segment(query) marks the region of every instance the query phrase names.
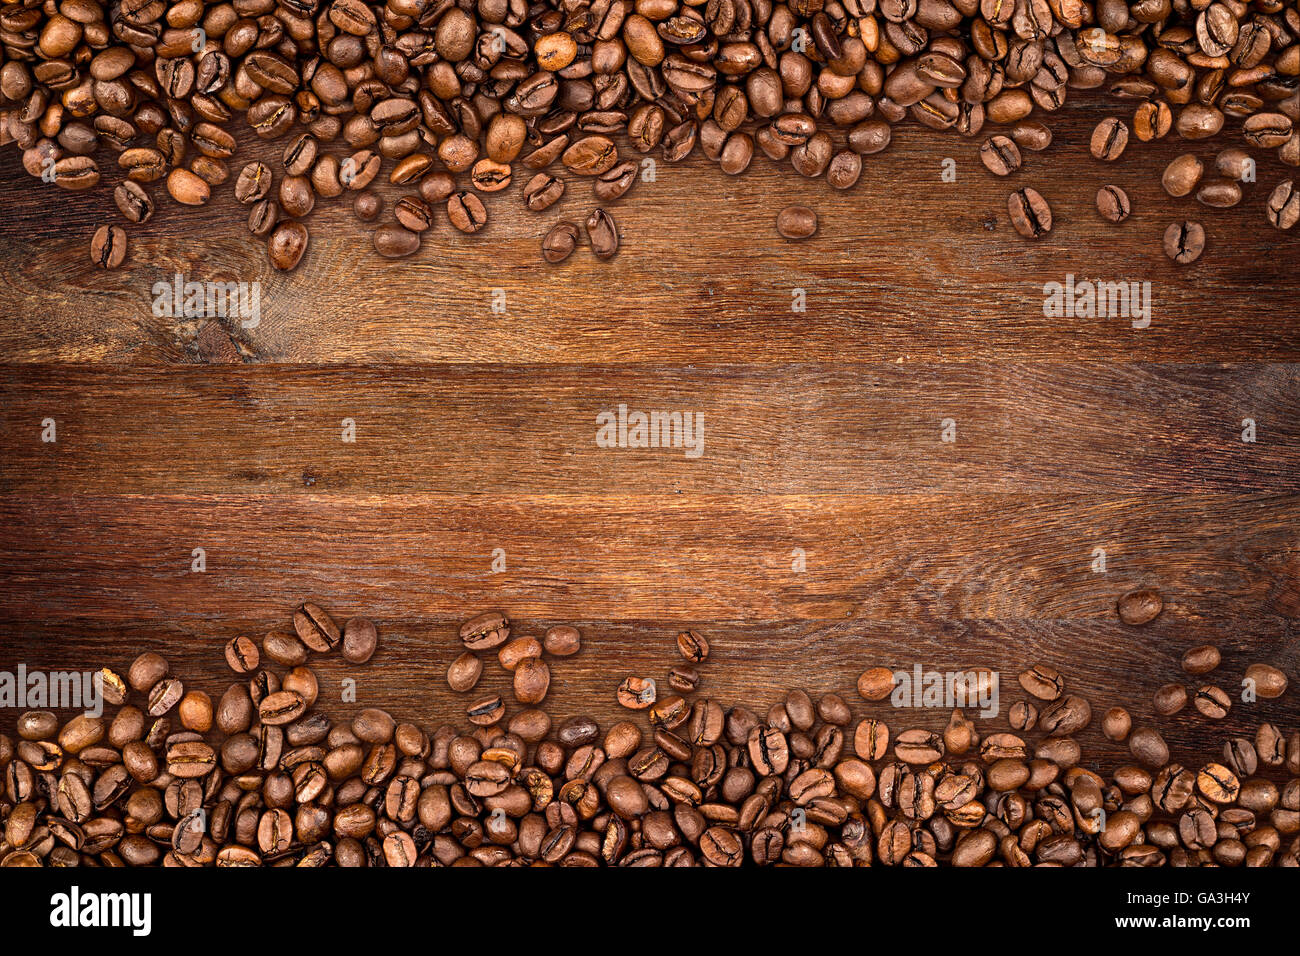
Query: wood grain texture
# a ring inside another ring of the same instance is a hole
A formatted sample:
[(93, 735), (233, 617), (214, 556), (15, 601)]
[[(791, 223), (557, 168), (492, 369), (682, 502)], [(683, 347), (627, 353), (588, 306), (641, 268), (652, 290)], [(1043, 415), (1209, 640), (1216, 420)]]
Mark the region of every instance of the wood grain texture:
[[(607, 496), (32, 496), (0, 498), (0, 602), (16, 620), (88, 618), (120, 624), (221, 618), (273, 620), (310, 594), (381, 616), (457, 617), (485, 605), (506, 604), (527, 617), (560, 618), (580, 610), (589, 620), (731, 620), (755, 623), (788, 620), (913, 620), (919, 625), (957, 619), (1115, 620), (1115, 599), (1130, 588), (1156, 586), (1165, 594), (1168, 621), (1242, 623), (1268, 616), (1296, 616), (1291, 594), (1300, 590), (1296, 532), (1300, 501), (1296, 496), (1064, 495), (773, 496), (696, 494)], [(206, 550), (207, 572), (189, 572), (193, 548)], [(1089, 570), (1097, 546), (1108, 551), (1106, 574)], [(491, 573), (493, 550), (506, 552), (506, 573)], [(804, 549), (807, 571), (794, 571), (795, 549)]]
[[(322, 202), (309, 219), (313, 243), (297, 273), (272, 274), (263, 247), (243, 230), (248, 212), (223, 188), (209, 208), (184, 210), (154, 188), (161, 201), (153, 222), (128, 230), (132, 246), (127, 266), (108, 275), (92, 266), (86, 250), (95, 224), (119, 220), (106, 187), (75, 197), (26, 177), (12, 148), (0, 151), (0, 316), (0, 352), (11, 361), (167, 364), (179, 362), (420, 363), (744, 363), (941, 361), (983, 359), (1296, 362), (1300, 357), (1295, 315), (1300, 229), (1282, 234), (1264, 222), (1264, 201), (1275, 182), (1296, 172), (1259, 150), (1259, 179), (1236, 209), (1219, 212), (1163, 194), (1158, 173), (1172, 157), (1190, 148), (1209, 161), (1217, 150), (1239, 142), (1235, 126), (1210, 142), (1134, 143), (1117, 164), (1098, 164), (1086, 153), (1090, 129), (1103, 116), (1129, 107), (1073, 94), (1069, 108), (1051, 119), (1057, 138), (1048, 153), (1028, 154), (1023, 170), (1001, 181), (986, 172), (977, 158), (977, 142), (904, 124), (889, 151), (869, 158), (860, 184), (842, 195), (759, 157), (747, 175), (732, 180), (697, 154), (682, 165), (659, 164), (656, 183), (641, 183), (611, 207), (623, 233), (623, 249), (612, 262), (597, 262), (585, 248), (557, 268), (540, 261), (540, 237), (559, 218), (582, 219), (595, 204), (587, 181), (574, 179), (561, 203), (541, 215), (522, 208), (523, 175), (505, 192), (489, 198), (489, 225), (474, 238), (455, 233), (442, 215), (413, 260), (380, 260), (344, 202)], [(262, 321), (257, 327), (153, 317), (151, 288), (179, 272), (194, 280), (262, 282)], [(1127, 319), (1049, 318), (1043, 314), (1043, 285), (1071, 274), (1100, 280), (1152, 282), (1153, 324), (1136, 331)], [(1042, 242), (1026, 242), (1008, 225), (1006, 196), (1026, 184), (1039, 189), (1052, 204), (1056, 226)], [(1166, 224), (1185, 217), (1202, 220), (1209, 234), (1208, 252), (1192, 267), (1174, 266), (1159, 248)], [(774, 232), (776, 211), (798, 201), (819, 210), (822, 230), (807, 243), (786, 242)], [(1134, 216), (1118, 228), (1101, 222), (1094, 205), (1097, 187), (1113, 181), (1130, 192)], [(282, 146), (244, 139), (237, 161), (278, 160)], [(957, 161), (957, 182), (941, 182), (941, 160)], [(807, 293), (807, 313), (790, 313), (795, 288)], [(491, 311), (493, 289), (506, 292), (506, 313)], [(106, 156), (106, 184), (119, 177)], [(402, 191), (386, 186), (387, 209)]]
[[(58, 493), (410, 493), (414, 492), (553, 493), (607, 489), (619, 495), (662, 492), (839, 493), (1041, 491), (1300, 491), (1300, 366), (1061, 365), (1023, 362), (896, 366), (833, 365), (692, 367), (432, 366), (393, 368), (236, 367), (154, 370), (0, 367), (0, 439), (8, 452), (0, 493), (40, 487)], [(619, 408), (687, 413), (703, 423), (701, 455), (690, 458), (684, 448), (610, 449), (596, 445), (597, 414)], [(48, 417), (57, 421), (59, 442), (42, 443), (40, 423)], [(1256, 421), (1256, 443), (1240, 440), (1245, 418)], [(940, 441), (943, 420), (956, 422), (956, 442)], [(355, 422), (356, 442), (343, 442), (344, 419)]]

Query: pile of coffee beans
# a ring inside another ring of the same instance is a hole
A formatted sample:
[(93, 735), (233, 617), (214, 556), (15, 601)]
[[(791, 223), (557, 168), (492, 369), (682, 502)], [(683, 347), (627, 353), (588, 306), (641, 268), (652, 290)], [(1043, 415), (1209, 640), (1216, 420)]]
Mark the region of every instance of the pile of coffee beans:
[[(1086, 765), (1076, 736), (1093, 722), (1093, 707), (1049, 664), (1032, 666), (1017, 676), (1026, 697), (1009, 707), (1009, 730), (981, 734), (958, 708), (942, 732), (908, 726), (894, 730), (878, 714), (857, 720), (843, 696), (792, 690), (762, 713), (697, 695), (710, 642), (695, 630), (680, 633), (665, 697), (652, 677), (628, 676), (612, 692), (632, 716), (603, 729), (588, 715), (555, 720), (545, 709), (551, 664), (581, 651), (582, 635), (572, 626), (551, 626), (541, 638), (518, 634), (502, 612), (481, 613), (460, 627), (464, 652), (446, 671), (452, 693), (471, 695), (490, 655), (513, 677), (513, 704), (497, 696), (468, 698), (465, 728), (442, 726), (430, 733), (372, 706), (341, 722), (324, 714), (310, 656), (336, 652), (358, 666), (375, 655), (379, 631), (369, 619), (351, 618), (341, 629), (321, 607), (306, 602), (293, 614), (293, 629), (234, 639), (225, 647), (226, 665), (239, 677), (217, 701), (186, 687), (160, 654), (143, 652), (124, 671), (100, 671), (112, 716), (77, 715), (63, 724), (48, 710), (20, 714), (14, 738), (0, 734), (0, 866), (600, 866), (1033, 866), (1300, 866), (1300, 734), (1267, 723), (1184, 766), (1154, 726), (1135, 726), (1127, 709), (1112, 706), (1100, 719), (1103, 734), (1128, 745), (1133, 760), (1104, 774)], [(877, 665), (861, 673), (856, 692), (881, 714), (895, 686), (894, 670)], [(1186, 651), (1181, 664), (1188, 675), (1203, 676), (1221, 666), (1219, 650), (1206, 645)], [(1257, 663), (1246, 671), (1264, 698), (1286, 693), (1285, 674)], [(1197, 710), (1215, 720), (1228, 705), (1214, 687), (1195, 690)], [(1180, 696), (1181, 688), (1157, 693), (1156, 709), (1167, 713)], [(977, 686), (995, 677), (983, 670), (971, 672)]]
[[(844, 190), (857, 183), (866, 157), (888, 148), (894, 126), (908, 120), (978, 138), (986, 123), (1006, 128), (984, 142), (979, 155), (996, 176), (1020, 167), (1022, 149), (1044, 150), (1052, 132), (1030, 114), (1059, 111), (1071, 90), (1102, 90), (1133, 105), (1131, 123), (1112, 116), (1098, 126), (1089, 147), (1099, 162), (1117, 160), (1131, 139), (1206, 139), (1235, 124), (1246, 144), (1300, 166), (1300, 9), (1293, 0), (566, 0), (116, 0), (8, 0), (0, 11), (0, 143), (16, 142), (28, 173), (69, 190), (85, 190), (117, 171), (116, 206), (129, 222), (147, 222), (156, 209), (150, 188), (162, 188), (179, 204), (202, 207), (228, 179), (276, 269), (295, 269), (310, 244), (305, 220), (318, 200), (347, 196), (362, 223), (381, 217), (380, 176), (409, 191), (372, 235), (377, 253), (394, 259), (416, 253), (440, 206), (454, 229), (476, 234), (489, 222), (485, 198), (508, 187), (519, 166), (529, 175), (524, 204), (541, 212), (567, 189), (562, 174), (591, 181), (594, 204), (583, 225), (593, 254), (607, 259), (619, 249), (619, 229), (604, 206), (625, 194), (639, 178), (642, 153), (676, 163), (697, 149), (729, 175), (744, 173), (757, 153)], [(1047, 235), (1053, 222), (1047, 200), (1028, 187), (1008, 197), (1009, 219), (1027, 239)], [(1205, 243), (1199, 223), (1177, 223), (1165, 238), (1166, 251), (1176, 262), (1193, 262)], [(1296, 224), (1300, 196), (1290, 179), (1276, 186), (1267, 203), (1267, 221), (1284, 230)], [(559, 263), (581, 243), (579, 227), (566, 219), (545, 231), (543, 258)], [(285, 145), (272, 160), (236, 165), (239, 127)], [(124, 233), (97, 234), (91, 255), (100, 266), (118, 266), (125, 255)], [(813, 235), (816, 217), (786, 209), (776, 226), (793, 240)], [(1197, 192), (1208, 206), (1232, 205), (1241, 190), (1230, 178)], [(1120, 222), (1110, 197), (1102, 216)]]

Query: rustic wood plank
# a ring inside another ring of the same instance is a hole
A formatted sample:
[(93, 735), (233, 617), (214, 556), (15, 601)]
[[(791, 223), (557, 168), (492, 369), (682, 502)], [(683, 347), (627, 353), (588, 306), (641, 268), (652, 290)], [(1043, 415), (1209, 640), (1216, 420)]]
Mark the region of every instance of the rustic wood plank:
[[(1136, 586), (1156, 586), (1166, 595), (1164, 620), (1254, 627), (1266, 616), (1300, 617), (1300, 568), (1296, 532), (1300, 501), (1295, 495), (1056, 495), (770, 496), (759, 508), (748, 495), (504, 496), (51, 496), (35, 494), (0, 498), (0, 607), (9, 621), (83, 617), (105, 623), (271, 618), (309, 594), (382, 617), (455, 615), (482, 604), (506, 604), (526, 617), (564, 617), (580, 607), (589, 620), (609, 621), (911, 620), (918, 628), (957, 618), (1114, 621), (1116, 595)], [(206, 572), (189, 571), (194, 548), (206, 550)], [(1107, 551), (1107, 572), (1091, 571), (1095, 548)], [(492, 573), (494, 549), (504, 549), (506, 571)]]
[[(1300, 366), (1253, 366), (956, 364), (594, 369), (583, 366), (415, 366), (398, 369), (249, 367), (151, 370), (0, 367), (0, 444), (8, 451), (0, 492), (115, 493), (375, 493), (444, 492), (517, 493), (711, 491), (767, 493), (989, 491), (1300, 490)], [(612, 448), (597, 446), (598, 414), (631, 411), (689, 413), (704, 443), (692, 451), (679, 431), (676, 448)], [(42, 443), (42, 420), (57, 421), (58, 443)], [(1244, 418), (1256, 421), (1256, 443), (1240, 440)], [(955, 422), (955, 442), (941, 441), (942, 422)], [(355, 442), (344, 442), (344, 420), (355, 422)]]
[[(1300, 361), (1294, 306), (1300, 289), (1300, 229), (1281, 234), (1264, 223), (1263, 203), (1275, 182), (1295, 173), (1261, 150), (1258, 181), (1238, 208), (1219, 212), (1162, 194), (1158, 173), (1173, 156), (1190, 149), (1206, 158), (1238, 140), (1235, 128), (1208, 142), (1134, 143), (1117, 164), (1098, 164), (1087, 155), (1088, 132), (1100, 118), (1123, 107), (1089, 96), (1072, 96), (1069, 107), (1052, 119), (1057, 141), (1045, 154), (1029, 154), (1023, 171), (1000, 181), (981, 168), (974, 142), (908, 125), (898, 128), (892, 149), (869, 160), (859, 186), (843, 195), (759, 158), (748, 175), (731, 180), (698, 155), (678, 166), (660, 164), (656, 183), (640, 183), (612, 208), (624, 234), (623, 251), (610, 263), (597, 262), (585, 249), (557, 268), (543, 266), (539, 236), (558, 218), (582, 218), (594, 203), (587, 182), (574, 181), (561, 203), (543, 215), (527, 213), (519, 199), (526, 176), (489, 202), (490, 225), (477, 237), (461, 237), (441, 218), (416, 258), (394, 264), (372, 254), (367, 233), (341, 202), (322, 203), (309, 219), (314, 240), (301, 268), (291, 276), (271, 275), (262, 247), (244, 233), (245, 211), (225, 188), (206, 209), (181, 209), (164, 196), (154, 222), (129, 229), (132, 245), (128, 266), (109, 275), (91, 266), (86, 249), (95, 224), (118, 220), (108, 189), (118, 178), (107, 155), (106, 187), (74, 197), (28, 178), (12, 149), (0, 150), (0, 241), (0, 355), (17, 362), (569, 363), (868, 362), (1021, 358), (1118, 361)], [(262, 318), (258, 326), (153, 317), (151, 287), (179, 272), (195, 280), (262, 282)], [(1154, 305), (1150, 328), (1134, 329), (1128, 319), (1050, 318), (1043, 313), (1043, 285), (1072, 275), (1107, 281), (1150, 281)], [(1016, 235), (1005, 218), (1007, 194), (1032, 184), (1052, 202), (1056, 225), (1049, 237), (1033, 244)], [(1177, 217), (1203, 220), (1210, 236), (1206, 254), (1192, 267), (1173, 266), (1159, 249), (1164, 227)], [(805, 244), (782, 241), (772, 226), (777, 209), (798, 201), (820, 210), (821, 232)], [(1133, 217), (1118, 228), (1102, 222), (1093, 207), (1096, 188), (1112, 181), (1125, 187), (1133, 201)], [(277, 159), (282, 146), (244, 140), (238, 160)], [(958, 161), (956, 183), (940, 181), (944, 157)], [(807, 313), (790, 312), (795, 288), (807, 293)], [(506, 313), (490, 310), (494, 289), (506, 291)], [(400, 192), (385, 187), (389, 208)]]
[[(698, 694), (764, 712), (792, 686), (817, 694), (839, 692), (850, 704), (855, 720), (868, 716), (884, 719), (894, 731), (917, 726), (940, 730), (948, 719), (948, 710), (902, 709), (861, 700), (854, 689), (857, 675), (868, 666), (960, 671), (983, 666), (999, 671), (999, 713), (986, 719), (967, 708), (981, 735), (1008, 730), (1007, 710), (1025, 696), (1014, 676), (1033, 663), (1050, 663), (1066, 675), (1068, 690), (1091, 699), (1095, 720), (1079, 737), (1087, 759), (1109, 769), (1130, 759), (1125, 748), (1107, 741), (1099, 732), (1100, 713), (1116, 703), (1130, 709), (1137, 723), (1150, 723), (1166, 734), (1175, 759), (1197, 766), (1219, 751), (1221, 741), (1232, 734), (1252, 734), (1259, 721), (1271, 720), (1287, 730), (1300, 726), (1300, 699), (1294, 689), (1279, 700), (1240, 702), (1240, 677), (1248, 664), (1265, 659), (1295, 675), (1300, 653), (1295, 621), (1267, 620), (1250, 629), (1223, 628), (1198, 622), (1163, 622), (1135, 630), (1114, 622), (990, 621), (805, 622), (773, 621), (749, 626), (703, 619), (683, 621), (707, 635), (713, 647)], [(216, 606), (208, 618), (156, 619), (112, 626), (80, 620), (0, 625), (0, 666), (51, 669), (125, 666), (138, 651), (154, 650), (165, 655), (187, 687), (205, 690), (216, 698), (235, 677), (224, 665), (222, 643), (240, 633), (259, 639), (269, 629), (289, 626), (287, 606), (262, 616), (224, 618)], [(367, 667), (348, 666), (338, 655), (312, 656), (323, 694), (316, 708), (338, 719), (375, 705), (430, 729), (447, 722), (464, 727), (463, 710), (473, 695), (452, 693), (445, 684), (446, 665), (462, 650), (455, 631), (468, 606), (457, 615), (435, 618), (374, 616), (381, 635), (379, 651)], [(546, 706), (556, 721), (575, 714), (590, 714), (604, 727), (633, 715), (616, 705), (613, 690), (624, 675), (650, 676), (662, 683), (678, 658), (673, 639), (676, 629), (665, 622), (527, 618), (506, 604), (518, 634), (539, 634), (552, 623), (575, 623), (584, 633), (584, 648), (576, 657), (552, 660), (552, 683)], [(1162, 683), (1187, 680), (1177, 664), (1183, 649), (1212, 640), (1222, 648), (1224, 664), (1207, 678), (1232, 693), (1236, 702), (1227, 719), (1213, 723), (1191, 709), (1169, 719), (1154, 714), (1150, 696)], [(489, 658), (476, 694), (500, 693), (515, 711), (507, 674)], [(373, 612), (364, 605), (332, 604), (338, 618)], [(341, 702), (341, 680), (356, 680), (356, 703)]]

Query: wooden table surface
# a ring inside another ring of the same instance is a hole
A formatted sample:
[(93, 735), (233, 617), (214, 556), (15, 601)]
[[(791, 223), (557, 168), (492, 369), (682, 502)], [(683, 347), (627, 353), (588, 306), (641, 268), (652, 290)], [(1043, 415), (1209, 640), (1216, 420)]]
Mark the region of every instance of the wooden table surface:
[[(141, 648), (163, 651), (189, 683), (217, 694), (230, 678), (221, 661), (222, 641), (283, 626), (303, 598), (378, 622), (382, 649), (367, 669), (321, 664), (330, 712), (377, 705), (430, 726), (454, 719), (467, 703), (444, 684), (459, 621), (482, 608), (505, 609), (525, 634), (565, 621), (584, 630), (583, 653), (553, 665), (552, 712), (618, 719), (613, 686), (626, 674), (665, 677), (678, 628), (695, 626), (715, 642), (701, 692), (765, 709), (789, 686), (844, 693), (859, 715), (938, 729), (947, 712), (902, 714), (857, 700), (853, 680), (868, 665), (1002, 671), (1003, 716), (977, 724), (984, 734), (1002, 730), (1024, 665), (1050, 662), (1100, 710), (1119, 702), (1166, 731), (1177, 758), (1193, 763), (1264, 719), (1300, 726), (1300, 693), (1236, 708), (1217, 725), (1192, 712), (1155, 719), (1151, 691), (1178, 676), (1178, 657), (1195, 643), (1218, 642), (1226, 661), (1215, 679), (1236, 694), (1245, 664), (1270, 660), (1300, 680), (1300, 229), (1279, 233), (1264, 222), (1264, 197), (1290, 171), (1266, 154), (1241, 206), (1220, 213), (1162, 195), (1158, 170), (1185, 149), (1206, 158), (1235, 141), (1135, 143), (1110, 167), (1086, 156), (1089, 130), (1109, 109), (1094, 99), (1053, 118), (1056, 144), (1003, 182), (983, 170), (972, 141), (907, 126), (846, 194), (757, 160), (748, 176), (728, 179), (700, 157), (666, 166), (611, 206), (624, 238), (617, 258), (600, 263), (584, 248), (559, 267), (540, 261), (540, 236), (557, 218), (581, 218), (594, 205), (587, 182), (573, 181), (560, 205), (541, 215), (522, 209), (520, 181), (488, 202), (490, 225), (476, 237), (456, 235), (442, 216), (413, 260), (382, 261), (343, 203), (323, 203), (311, 217), (312, 245), (296, 273), (273, 274), (228, 188), (203, 211), (163, 201), (151, 224), (131, 227), (128, 265), (111, 273), (93, 268), (86, 249), (95, 224), (119, 221), (107, 188), (74, 197), (26, 177), (11, 146), (0, 160), (0, 668), (123, 665)], [(260, 281), (261, 323), (154, 316), (152, 286), (179, 272), (192, 281)], [(703, 414), (705, 450), (598, 448), (595, 416), (616, 406)], [(1152, 322), (1044, 315), (1044, 283), (1077, 279), (1152, 283)], [(1009, 190), (1034, 185), (1051, 202), (1057, 226), (1042, 242), (1021, 240), (1005, 217)], [(1164, 227), (1176, 217), (1204, 221), (1210, 241), (1201, 262), (1178, 268), (1159, 249)], [(1118, 622), (1116, 596), (1145, 585), (1164, 593), (1164, 614), (1141, 629)], [(797, 244), (774, 233), (775, 211), (797, 201), (819, 210), (819, 235)], [(1098, 219), (1093, 194), (1104, 183), (1122, 184), (1133, 199), (1133, 218), (1117, 227)], [(1083, 736), (1091, 760), (1118, 756), (1093, 724)], [(328, 701), (346, 676), (359, 679), (357, 705)], [(280, 148), (246, 143), (239, 160), (274, 157)], [(491, 666), (481, 687), (504, 692), (503, 672)], [(956, 160), (957, 182), (941, 181), (943, 158)], [(57, 443), (41, 442), (44, 419), (56, 420)], [(206, 571), (190, 572), (193, 549), (205, 549)], [(1243, 419), (1255, 421), (1256, 442), (1242, 442)], [(955, 422), (956, 442), (941, 441), (944, 420)]]

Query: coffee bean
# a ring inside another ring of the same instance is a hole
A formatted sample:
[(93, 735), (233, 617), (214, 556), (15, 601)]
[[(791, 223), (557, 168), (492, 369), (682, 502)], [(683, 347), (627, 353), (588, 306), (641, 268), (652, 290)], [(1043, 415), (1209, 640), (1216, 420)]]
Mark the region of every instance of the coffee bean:
[(1129, 134), (1128, 126), (1116, 117), (1109, 117), (1098, 124), (1093, 131), (1090, 142), (1090, 152), (1095, 159), (1106, 162), (1112, 162), (1120, 158), (1127, 145)]
[(1220, 665), (1221, 657), (1218, 648), (1213, 645), (1201, 645), (1185, 652), (1181, 660), (1181, 665), (1184, 671), (1193, 675), (1203, 675), (1216, 669)]
[(1166, 716), (1171, 716), (1181, 711), (1187, 705), (1188, 697), (1186, 689), (1181, 684), (1166, 684), (1157, 690), (1154, 696), (1154, 708), (1159, 715)]
[(127, 245), (126, 231), (117, 226), (99, 226), (92, 237), (90, 248), (91, 261), (97, 266), (106, 269), (118, 268), (125, 260)]
[(1040, 700), (1053, 701), (1060, 697), (1064, 689), (1063, 679), (1058, 671), (1048, 665), (1037, 665), (1022, 672), (1017, 678), (1024, 690)]
[(1231, 698), (1220, 688), (1210, 685), (1203, 685), (1197, 689), (1192, 699), (1195, 707), (1200, 713), (1209, 718), (1217, 720), (1225, 718), (1231, 707)]
[(1008, 137), (1000, 134), (987, 138), (980, 148), (980, 159), (989, 171), (998, 176), (1006, 176), (1018, 170), (1022, 163), (1020, 152), (1015, 142)]
[(260, 162), (254, 162), (246, 165), (242, 170), (236, 182), (234, 191), (237, 200), (242, 203), (250, 204), (264, 198), (270, 190), (273, 177), (269, 166)]
[(1052, 213), (1047, 203), (1037, 191), (1030, 187), (1026, 187), (1011, 194), (1008, 199), (1008, 210), (1011, 221), (1017, 232), (1026, 238), (1035, 239), (1040, 238), (1052, 229)]
[(512, 179), (512, 172), (509, 165), (496, 162), (490, 159), (485, 158), (480, 160), (474, 165), (471, 175), (471, 180), (475, 188), (482, 192), (494, 192), (502, 190), (508, 187)]
[(629, 161), (619, 163), (598, 176), (593, 186), (593, 194), (598, 201), (605, 202), (611, 202), (625, 195), (635, 183), (639, 168), (635, 163)]
[(1242, 191), (1237, 182), (1227, 179), (1215, 179), (1203, 183), (1197, 191), (1196, 196), (1197, 201), (1213, 208), (1228, 208), (1236, 205), (1242, 199)]
[(818, 225), (818, 218), (815, 212), (808, 207), (795, 205), (784, 208), (778, 215), (776, 222), (776, 226), (778, 233), (787, 239), (797, 240), (809, 238), (816, 233)]
[(357, 193), (353, 203), (353, 211), (357, 218), (363, 222), (372, 222), (378, 217), (383, 207), (383, 199), (377, 194), (368, 190)]
[(1201, 160), (1192, 154), (1183, 154), (1169, 163), (1162, 175), (1162, 186), (1170, 196), (1177, 197), (1187, 196), (1195, 189), (1203, 174), (1204, 166)]
[(342, 656), (348, 662), (354, 664), (364, 664), (370, 660), (377, 648), (378, 638), (376, 626), (367, 618), (355, 617), (348, 620), (345, 624), (342, 642)]
[(476, 195), (462, 191), (454, 194), (447, 200), (447, 214), (452, 225), (460, 231), (469, 234), (476, 233), (486, 224), (487, 216), (485, 207)]
[(858, 679), (857, 684), (858, 693), (865, 699), (871, 701), (885, 700), (892, 693), (895, 685), (894, 673), (886, 667), (874, 667), (863, 672)]
[(1271, 665), (1259, 663), (1248, 665), (1245, 673), (1245, 677), (1260, 698), (1273, 699), (1280, 697), (1285, 693), (1288, 685), (1288, 679), (1282, 671)]
[(327, 653), (339, 644), (342, 635), (330, 615), (316, 604), (306, 601), (296, 609), (293, 615), (293, 626), (298, 637), (309, 649), (318, 653)]
[(548, 653), (556, 656), (567, 657), (577, 653), (581, 646), (581, 636), (577, 628), (567, 625), (558, 625), (550, 628), (546, 631), (543, 641), (544, 650)]
[(135, 182), (126, 179), (116, 187), (114, 194), (115, 203), (122, 214), (128, 221), (135, 223), (145, 223), (152, 217), (154, 210), (154, 204), (152, 199), (142, 186)]
[(1121, 707), (1112, 707), (1106, 711), (1102, 719), (1102, 726), (1103, 734), (1112, 741), (1123, 741), (1128, 738), (1132, 724), (1131, 718), (1127, 710)]
[(1188, 264), (1197, 260), (1203, 251), (1205, 244), (1205, 232), (1200, 223), (1188, 221), (1189, 222), (1173, 223), (1166, 229), (1163, 240), (1163, 247), (1167, 256), (1178, 264)]
[(1296, 189), (1292, 180), (1284, 180), (1275, 187), (1268, 199), (1266, 207), (1266, 217), (1270, 224), (1279, 230), (1288, 230), (1294, 227), (1300, 219), (1300, 189)]
[(560, 221), (549, 230), (543, 240), (542, 249), (544, 259), (550, 263), (559, 263), (568, 258), (577, 247), (579, 236), (579, 230), (577, 225), (568, 221)]
[(1117, 601), (1117, 612), (1122, 622), (1134, 626), (1141, 626), (1155, 619), (1163, 610), (1163, 601), (1159, 592), (1153, 589), (1140, 589), (1125, 593)]
[(550, 207), (561, 198), (565, 190), (565, 185), (564, 181), (545, 173), (538, 173), (529, 180), (524, 189), (524, 201), (527, 208), (533, 211), (542, 211)]
[(189, 170), (177, 168), (171, 171), (167, 177), (167, 190), (174, 200), (184, 205), (197, 206), (206, 204), (211, 197), (211, 193), (209, 184)]
[(1120, 187), (1113, 185), (1104, 185), (1098, 191), (1096, 197), (1097, 208), (1102, 218), (1109, 222), (1116, 223), (1122, 222), (1128, 218), (1131, 212), (1130, 200), (1126, 192)]
[(486, 650), (499, 647), (509, 638), (510, 630), (509, 623), (505, 615), (495, 611), (490, 611), (481, 614), (464, 623), (459, 630), (460, 641), (470, 650)]
[(580, 175), (597, 176), (614, 167), (618, 160), (617, 147), (609, 138), (601, 135), (591, 135), (574, 141), (564, 152), (561, 157), (562, 164), (573, 173)]
[(1016, 123), (1013, 127), (1010, 134), (1013, 141), (1021, 148), (1040, 152), (1050, 146), (1053, 138), (1050, 129), (1038, 121), (1026, 120)]
[(599, 259), (609, 259), (617, 253), (620, 239), (616, 223), (611, 215), (603, 209), (597, 207), (588, 216), (584, 224), (593, 253)]
[(238, 674), (247, 674), (257, 670), (260, 662), (260, 657), (256, 644), (249, 638), (245, 636), (237, 636), (227, 643), (225, 653), (228, 666)]

